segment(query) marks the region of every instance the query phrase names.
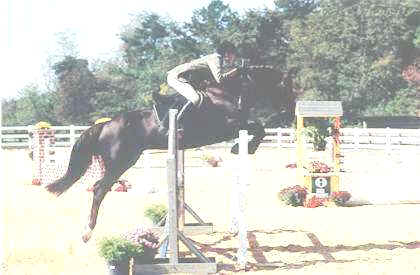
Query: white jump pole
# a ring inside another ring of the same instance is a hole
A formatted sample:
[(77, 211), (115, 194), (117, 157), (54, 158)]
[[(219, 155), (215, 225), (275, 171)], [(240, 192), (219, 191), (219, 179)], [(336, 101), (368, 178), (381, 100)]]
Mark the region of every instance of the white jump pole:
[(248, 246), (246, 213), (247, 201), (247, 187), (249, 184), (249, 168), (248, 145), (249, 136), (247, 130), (239, 130), (239, 159), (237, 162), (236, 176), (234, 186), (232, 193), (232, 231), (237, 232), (238, 234), (237, 266), (241, 269), (245, 269), (247, 262), (247, 254)]

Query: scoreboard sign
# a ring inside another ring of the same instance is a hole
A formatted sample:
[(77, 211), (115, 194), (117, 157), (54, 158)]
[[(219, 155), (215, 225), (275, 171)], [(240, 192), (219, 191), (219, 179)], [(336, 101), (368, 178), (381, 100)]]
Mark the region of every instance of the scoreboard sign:
[(327, 197), (330, 195), (331, 191), (331, 177), (327, 176), (312, 176), (312, 192), (316, 194), (319, 197)]

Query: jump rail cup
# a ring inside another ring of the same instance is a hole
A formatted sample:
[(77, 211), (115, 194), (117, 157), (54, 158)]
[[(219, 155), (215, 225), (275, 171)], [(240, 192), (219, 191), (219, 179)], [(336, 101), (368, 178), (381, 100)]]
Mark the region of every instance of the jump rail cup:
[[(167, 166), (168, 186), (168, 214), (167, 218), (168, 230), (167, 235), (161, 243), (163, 245), (168, 238), (171, 251), (170, 258), (156, 259), (154, 264), (141, 265), (137, 264), (134, 265), (134, 275), (149, 274), (187, 273), (209, 274), (217, 272), (217, 265), (214, 261), (214, 259), (210, 259), (204, 256), (184, 234), (180, 231), (179, 224), (180, 215), (179, 208), (179, 183), (178, 166), (179, 162), (178, 155), (178, 141), (177, 116), (178, 110), (170, 109), (169, 114), (168, 152)], [(182, 241), (185, 246), (197, 257), (195, 258), (179, 258), (179, 241)]]

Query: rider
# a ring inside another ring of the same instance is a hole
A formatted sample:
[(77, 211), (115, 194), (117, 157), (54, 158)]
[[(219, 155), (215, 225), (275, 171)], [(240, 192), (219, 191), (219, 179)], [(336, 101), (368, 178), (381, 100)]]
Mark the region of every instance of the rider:
[(225, 64), (233, 64), (236, 58), (236, 47), (231, 42), (225, 41), (220, 44), (215, 53), (207, 55), (184, 64), (179, 65), (168, 72), (167, 79), (167, 83), (178, 92), (185, 97), (188, 101), (183, 107), (178, 115), (178, 120), (181, 120), (187, 112), (191, 110), (193, 105), (198, 109), (203, 105), (203, 96), (195, 90), (193, 86), (184, 78), (188, 74), (192, 73), (192, 76), (200, 74), (207, 74), (209, 79), (213, 79), (218, 83), (222, 83), (224, 80), (235, 76), (239, 72), (236, 68), (224, 73), (222, 72)]

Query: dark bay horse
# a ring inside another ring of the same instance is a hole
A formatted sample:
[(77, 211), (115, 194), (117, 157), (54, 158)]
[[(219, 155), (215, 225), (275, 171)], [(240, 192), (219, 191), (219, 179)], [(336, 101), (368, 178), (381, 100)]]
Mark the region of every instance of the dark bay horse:
[[(158, 130), (160, 123), (165, 124), (166, 118), (160, 120), (156, 114), (156, 109), (142, 109), (121, 114), (104, 123), (94, 125), (85, 131), (83, 133), (73, 146), (67, 171), (64, 176), (45, 187), (48, 191), (58, 196), (65, 192), (86, 172), (92, 161), (92, 156), (100, 156), (104, 162), (105, 170), (104, 176), (93, 185), (93, 200), (86, 230), (82, 237), (86, 243), (90, 238), (92, 231), (96, 225), (98, 212), (100, 205), (106, 194), (125, 171), (136, 163), (143, 151), (149, 149), (167, 149), (167, 136)], [(261, 124), (254, 122), (248, 122), (250, 111), (256, 101), (257, 97), (274, 91), (267, 91), (267, 87), (281, 89), (276, 85), (282, 82), (281, 74), (270, 67), (260, 66), (251, 66), (246, 68), (241, 68), (241, 73), (221, 84), (212, 83), (207, 86), (203, 92), (206, 97), (206, 105), (198, 111), (193, 110), (183, 118), (182, 123), (183, 128), (182, 139), (183, 148), (193, 148), (201, 146), (230, 140), (237, 137), (239, 128), (247, 130), (253, 137), (249, 144), (249, 152), (254, 154), (265, 134), (264, 128)], [(182, 106), (184, 100), (182, 96), (160, 96), (155, 94), (154, 97), (157, 102), (157, 109), (165, 109)], [(236, 144), (232, 149), (232, 153), (236, 153), (238, 149)]]

